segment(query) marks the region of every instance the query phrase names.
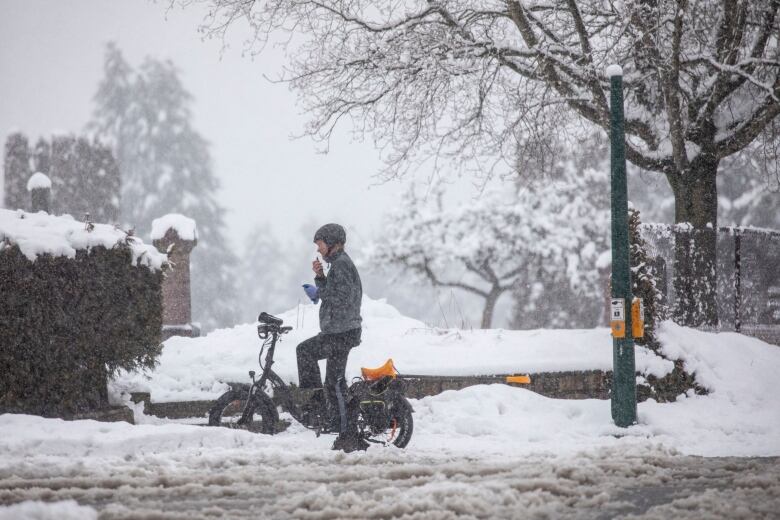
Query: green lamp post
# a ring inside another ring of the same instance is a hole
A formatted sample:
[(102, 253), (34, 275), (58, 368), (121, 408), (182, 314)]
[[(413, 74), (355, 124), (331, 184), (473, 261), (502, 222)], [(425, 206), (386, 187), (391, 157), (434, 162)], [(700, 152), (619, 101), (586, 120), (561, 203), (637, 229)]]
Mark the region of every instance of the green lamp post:
[(632, 317), (631, 306), (632, 302), (628, 228), (628, 213), (622, 81), (622, 69), (616, 65), (607, 66), (606, 74), (610, 78), (611, 94), (610, 128), (611, 148), (611, 228), (612, 250), (611, 301), (611, 326), (613, 338), (613, 378), (611, 400), (611, 413), (616, 426), (626, 427), (636, 423), (637, 413), (634, 344), (632, 333)]

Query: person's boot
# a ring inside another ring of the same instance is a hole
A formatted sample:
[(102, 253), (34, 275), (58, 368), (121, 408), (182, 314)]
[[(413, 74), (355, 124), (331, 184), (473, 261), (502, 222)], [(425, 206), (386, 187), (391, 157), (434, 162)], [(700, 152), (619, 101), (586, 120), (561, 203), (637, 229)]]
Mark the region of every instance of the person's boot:
[(306, 389), (299, 389), (297, 403), (300, 411), (301, 421), (305, 426), (312, 427), (316, 427), (320, 425), (322, 418), (326, 412), (325, 409), (325, 398), (323, 388), (308, 388)]
[(360, 450), (365, 451), (369, 446), (369, 444), (355, 433), (341, 433), (334, 442), (332, 449), (335, 450), (340, 450), (348, 453)]
[(323, 433), (340, 433), (342, 429), (340, 412), (337, 404), (326, 396), (326, 415), (325, 415), (322, 429)]

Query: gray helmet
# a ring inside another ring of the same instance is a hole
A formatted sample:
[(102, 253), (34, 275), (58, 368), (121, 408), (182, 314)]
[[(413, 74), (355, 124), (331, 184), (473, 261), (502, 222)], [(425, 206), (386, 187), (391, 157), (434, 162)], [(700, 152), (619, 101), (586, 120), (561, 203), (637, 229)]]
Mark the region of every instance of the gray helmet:
[(341, 225), (333, 223), (328, 223), (319, 228), (315, 233), (313, 241), (321, 240), (330, 247), (336, 244), (346, 244), (346, 231)]

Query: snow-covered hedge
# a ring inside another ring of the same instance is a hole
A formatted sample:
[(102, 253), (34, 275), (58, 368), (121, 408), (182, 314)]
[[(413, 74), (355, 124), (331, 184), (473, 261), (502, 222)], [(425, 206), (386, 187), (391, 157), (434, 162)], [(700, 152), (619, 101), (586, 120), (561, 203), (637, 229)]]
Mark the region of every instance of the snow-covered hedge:
[(165, 257), (140, 241), (111, 226), (78, 222), (67, 216), (61, 217), (4, 210), (0, 210), (0, 378), (0, 413), (12, 411), (55, 416), (96, 408), (107, 403), (106, 377), (120, 368), (129, 369), (153, 366), (159, 353), (162, 322), (161, 283)]

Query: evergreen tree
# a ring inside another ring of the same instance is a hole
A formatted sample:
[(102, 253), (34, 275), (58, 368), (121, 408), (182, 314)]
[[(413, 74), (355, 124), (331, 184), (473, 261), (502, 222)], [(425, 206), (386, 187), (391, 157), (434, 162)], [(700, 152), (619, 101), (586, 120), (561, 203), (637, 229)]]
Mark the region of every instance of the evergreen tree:
[(33, 172), (44, 172), (52, 181), (52, 214), (68, 213), (79, 219), (87, 212), (94, 222), (117, 222), (119, 198), (119, 171), (110, 149), (96, 141), (90, 142), (85, 137), (67, 136), (54, 136), (51, 143), (40, 137), (31, 154), (26, 137), (17, 132), (9, 137), (6, 144), (5, 161), (5, 206), (11, 208), (30, 209), (30, 195), (25, 187)]
[[(48, 174), (52, 183), (51, 190), (52, 200), (51, 209), (54, 214), (70, 213), (67, 209), (67, 199), (66, 178), (73, 173), (68, 164), (73, 161), (73, 154), (72, 137), (64, 136), (53, 136), (51, 142), (50, 170)], [(74, 217), (80, 218), (84, 216), (75, 214)]]
[[(131, 123), (137, 121), (137, 117), (133, 117), (134, 107), (131, 101), (132, 92), (133, 71), (114, 42), (109, 42), (106, 47), (104, 62), (104, 79), (99, 85), (94, 99), (96, 109), (89, 127), (106, 142), (111, 146), (120, 165), (129, 164), (133, 153), (131, 134)], [(124, 216), (128, 203), (123, 203), (121, 210)], [(125, 166), (120, 167), (124, 175)]]
[(51, 153), (51, 148), (50, 143), (41, 137), (36, 144), (33, 154), (33, 167), (35, 172), (41, 172), (47, 175), (50, 175)]
[(32, 173), (30, 167), (30, 152), (27, 137), (18, 131), (8, 135), (5, 146), (4, 165), (4, 207), (11, 209), (30, 209), (30, 196), (26, 188), (28, 180)]
[(205, 330), (235, 323), (236, 315), (234, 272), (238, 262), (229, 248), (224, 235), (224, 211), (215, 198), (219, 184), (214, 174), (207, 141), (192, 127), (190, 106), (192, 98), (180, 81), (178, 72), (171, 62), (147, 58), (136, 73), (127, 63), (116, 45), (108, 44), (104, 66), (105, 75), (94, 98), (96, 106), (89, 128), (113, 147), (122, 179), (121, 220), (144, 235), (150, 232), (152, 220), (168, 213), (181, 213), (197, 221), (199, 241), (191, 256), (192, 296), (193, 318), (201, 321)]
[[(300, 285), (300, 281), (291, 280), (293, 273), (289, 272), (285, 263), (279, 261), (285, 256), (280, 244), (274, 236), (268, 232), (268, 226), (257, 225), (245, 240), (244, 253), (242, 257), (242, 266), (239, 276), (241, 291), (240, 321), (252, 322), (262, 310), (272, 313), (288, 309), (289, 305), (289, 298), (284, 298), (290, 288)], [(299, 297), (304, 293), (300, 292), (295, 295)]]
[(657, 352), (660, 345), (656, 335), (656, 328), (657, 324), (668, 318), (668, 310), (665, 304), (663, 294), (658, 286), (658, 281), (653, 263), (647, 252), (647, 245), (641, 235), (641, 229), (640, 212), (633, 208), (629, 208), (629, 227), (630, 261), (632, 281), (632, 294), (643, 301), (644, 309), (644, 337), (635, 339), (636, 343), (652, 349)]
[(83, 137), (70, 136), (53, 136), (51, 147), (42, 139), (38, 141), (34, 155), (34, 164), (43, 166), (46, 170), (38, 170), (48, 174), (52, 181), (53, 212), (70, 214), (77, 218), (81, 218), (88, 213), (94, 222), (116, 223), (118, 219), (120, 195), (120, 176), (117, 164), (110, 149), (96, 140), (90, 141)]
[(706, 394), (707, 390), (698, 384), (694, 374), (687, 372), (683, 359), (670, 359), (662, 350), (657, 334), (657, 326), (671, 316), (663, 294), (658, 286), (660, 282), (656, 270), (657, 266), (647, 253), (647, 245), (641, 234), (640, 212), (634, 208), (629, 208), (629, 226), (630, 260), (633, 296), (642, 300), (644, 307), (644, 334), (642, 338), (635, 338), (635, 343), (648, 348), (659, 357), (673, 362), (674, 366), (671, 372), (660, 378), (652, 374), (644, 374), (644, 381), (637, 384), (637, 397), (640, 402), (650, 398), (660, 402), (674, 402), (678, 396), (692, 389), (699, 394)]

